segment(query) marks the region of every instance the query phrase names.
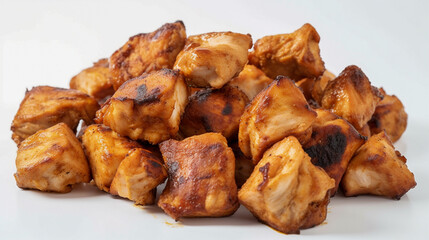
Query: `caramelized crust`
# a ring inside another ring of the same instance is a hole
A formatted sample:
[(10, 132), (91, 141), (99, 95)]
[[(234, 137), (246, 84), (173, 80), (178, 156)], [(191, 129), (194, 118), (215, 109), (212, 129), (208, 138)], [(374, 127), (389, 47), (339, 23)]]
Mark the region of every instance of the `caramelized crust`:
[(320, 106), (324, 91), (326, 87), (330, 81), (336, 78), (336, 77), (334, 74), (327, 70), (325, 70), (322, 76), (318, 77), (315, 81), (312, 87), (311, 92), (311, 96)]
[(227, 145), (226, 139), (220, 133), (207, 133), (200, 135), (189, 137), (182, 141), (178, 141), (171, 139), (161, 143), (160, 148), (168, 170), (168, 182), (158, 201), (158, 206), (164, 210), (171, 217), (176, 220), (182, 217), (218, 217), (227, 216), (233, 214), (239, 206), (237, 198), (237, 189), (234, 178), (235, 161), (233, 152)]
[(247, 97), (251, 100), (261, 91), (267, 87), (273, 80), (265, 75), (261, 70), (256, 67), (252, 65), (245, 65), (244, 69), (240, 72), (238, 76), (232, 79), (227, 85), (233, 86), (238, 88), (247, 95)]
[(324, 63), (321, 59), (319, 45), (320, 37), (314, 27), (307, 23), (302, 26), (301, 28), (290, 34), (282, 34), (270, 36), (266, 36), (256, 41), (254, 45), (254, 51), (249, 54), (249, 62), (264, 71), (268, 77), (275, 78), (280, 75), (286, 76), (294, 80), (299, 80), (305, 78), (311, 78), (321, 76), (325, 70)]
[(176, 21), (178, 22), (164, 24), (163, 26), (153, 32), (140, 34), (132, 37), (119, 49), (110, 57), (110, 71), (114, 89), (117, 90), (125, 81), (139, 76), (144, 73), (148, 73), (165, 68), (172, 68), (178, 54), (183, 49), (186, 39), (186, 32), (185, 27), (182, 21)]
[(71, 191), (74, 184), (83, 183), (88, 183), (91, 179), (88, 165), (80, 143), (67, 125), (63, 123), (59, 123), (49, 128), (37, 132), (29, 137), (20, 144), (17, 152), (16, 165), (17, 171), (14, 175), (18, 187), (28, 189), (37, 189), (41, 191), (58, 192), (65, 193)]

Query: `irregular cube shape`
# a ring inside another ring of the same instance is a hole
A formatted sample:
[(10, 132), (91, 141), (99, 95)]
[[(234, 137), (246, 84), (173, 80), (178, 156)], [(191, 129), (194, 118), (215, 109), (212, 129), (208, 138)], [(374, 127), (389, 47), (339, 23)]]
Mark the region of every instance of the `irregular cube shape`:
[(142, 147), (138, 143), (120, 135), (106, 126), (95, 124), (96, 125), (91, 125), (86, 128), (82, 137), (82, 144), (88, 159), (94, 181), (97, 187), (101, 190), (108, 192), (118, 167), (129, 151), (135, 148)]
[(248, 61), (248, 51), (252, 46), (252, 41), (251, 36), (232, 32), (212, 32), (188, 37), (184, 49), (180, 52), (174, 65), (174, 69), (180, 70), (185, 77), (189, 85), (200, 87), (207, 87), (220, 88), (234, 77), (238, 75)]
[(320, 106), (323, 95), (324, 91), (326, 87), (330, 81), (336, 78), (336, 77), (334, 74), (327, 70), (325, 70), (322, 76), (318, 77), (315, 81), (312, 87), (311, 92), (312, 99), (314, 99)]
[(261, 160), (256, 166), (250, 177), (239, 191), (238, 196), (240, 203), (250, 210), (256, 218), (279, 231), (286, 233), (299, 233), (300, 229), (309, 228), (322, 223), (326, 217), (329, 200), (329, 190), (335, 187), (335, 181), (328, 176), (323, 169), (313, 165), (310, 161), (310, 157), (304, 152), (298, 140), (294, 137), (290, 136), (277, 143), (267, 150)]
[(245, 65), (244, 69), (240, 72), (238, 76), (232, 79), (227, 85), (233, 86), (238, 88), (247, 95), (250, 101), (261, 91), (267, 87), (273, 80), (265, 75), (261, 70), (256, 67), (252, 65)]
[(183, 49), (186, 39), (186, 32), (185, 27), (182, 21), (176, 21), (178, 22), (164, 24), (163, 26), (153, 32), (139, 34), (132, 37), (119, 49), (110, 57), (110, 70), (114, 89), (116, 90), (126, 81), (133, 78), (141, 76), (144, 73), (150, 73), (165, 68), (172, 68), (179, 52)]
[(195, 93), (189, 98), (189, 102), (186, 107), (180, 124), (180, 130), (184, 137), (187, 137), (208, 132), (219, 132), (228, 139), (231, 140), (237, 139), (240, 118), (249, 100), (246, 95), (237, 88), (229, 86), (225, 86), (220, 89), (204, 89)]
[(357, 129), (361, 129), (371, 118), (375, 110), (377, 103), (383, 98), (377, 88), (371, 86), (371, 84), (367, 77), (359, 67), (352, 65), (345, 68), (338, 77), (328, 83), (327, 87), (325, 89), (321, 102), (323, 108), (332, 110), (337, 115), (342, 117), (348, 121)]
[(363, 145), (359, 148), (350, 162), (341, 183), (342, 188), (345, 196), (354, 196), (364, 194), (380, 195), (399, 200), (405, 193), (416, 186), (416, 184), (413, 173), (407, 167), (406, 162), (406, 158), (401, 155), (398, 151), (395, 151), (394, 147), (384, 131), (373, 136)]
[(266, 36), (256, 41), (254, 45), (254, 51), (249, 54), (249, 62), (264, 71), (267, 76), (271, 78), (275, 78), (280, 75), (286, 76), (294, 80), (299, 80), (303, 78), (309, 78), (321, 76), (325, 70), (324, 63), (321, 59), (319, 45), (320, 37), (314, 27), (307, 23), (302, 26), (301, 28), (290, 34), (281, 34), (270, 36)]
[(90, 175), (89, 167), (80, 143), (71, 129), (65, 123), (60, 123), (48, 128), (37, 132), (29, 137), (20, 144), (18, 148), (16, 162), (17, 172), (14, 174), (18, 187), (28, 189), (37, 189), (41, 191), (58, 192), (65, 193), (71, 191), (74, 184), (83, 183), (87, 183), (91, 180)]
[(11, 138), (18, 144), (25, 139), (40, 130), (48, 128), (62, 122), (67, 124), (69, 128), (75, 131), (80, 120), (82, 119), (88, 124), (92, 123), (96, 112), (99, 108), (97, 101), (93, 98), (77, 90), (64, 89), (47, 86), (37, 86), (26, 92), (24, 99), (23, 99), (12, 123), (11, 129), (13, 133)]
[(304, 142), (311, 136), (311, 126), (317, 115), (309, 106), (302, 92), (292, 81), (285, 77), (278, 77), (265, 89), (257, 95), (247, 107), (240, 120), (239, 131), (239, 144), (240, 148), (245, 155), (252, 158), (255, 164), (259, 161), (265, 151), (275, 143), (285, 137), (292, 135), (298, 137)]
[(226, 139), (220, 133), (208, 133), (200, 135), (194, 136), (181, 141), (171, 139), (160, 144), (160, 149), (168, 170), (168, 180), (166, 186), (161, 195), (158, 202), (158, 206), (164, 210), (167, 214), (176, 220), (182, 217), (219, 217), (231, 215), (236, 211), (239, 205), (237, 197), (237, 187), (234, 179), (235, 161), (233, 151), (228, 147)]
[(183, 78), (178, 71), (167, 69), (162, 70), (130, 80), (123, 84), (108, 101), (97, 114), (96, 122), (109, 126), (113, 130), (121, 135), (129, 137), (134, 140), (146, 140), (153, 144), (157, 144), (175, 136), (179, 129), (180, 119), (187, 102), (187, 87)]
[(114, 195), (118, 195), (122, 197), (127, 198), (133, 201), (137, 204), (146, 205), (155, 203), (156, 192), (156, 188), (159, 184), (163, 183), (167, 176), (167, 172), (160, 159), (152, 152), (146, 149), (140, 148), (132, 149), (120, 164), (113, 179), (110, 189), (110, 193)]

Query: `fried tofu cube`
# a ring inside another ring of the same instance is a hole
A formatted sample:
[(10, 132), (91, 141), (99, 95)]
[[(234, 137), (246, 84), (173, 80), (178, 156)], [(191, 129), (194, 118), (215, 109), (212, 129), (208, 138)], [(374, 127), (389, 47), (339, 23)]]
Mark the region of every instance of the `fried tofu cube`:
[(296, 136), (304, 143), (307, 138), (311, 137), (311, 126), (317, 115), (309, 106), (303, 94), (293, 81), (285, 77), (280, 76), (275, 80), (265, 89), (257, 95), (247, 107), (240, 120), (239, 131), (239, 144), (240, 148), (245, 155), (252, 158), (255, 165), (260, 160), (264, 152), (275, 143), (290, 135)]
[(228, 146), (225, 138), (220, 133), (206, 133), (178, 141), (171, 139), (161, 143), (159, 146), (168, 170), (168, 180), (165, 188), (159, 198), (158, 205), (161, 208), (171, 217), (176, 220), (183, 217), (217, 217), (228, 216), (234, 213), (239, 206), (237, 195), (237, 189), (234, 177), (235, 165), (235, 160), (233, 152)]
[(98, 124), (87, 126), (82, 137), (82, 144), (89, 162), (90, 167), (95, 184), (101, 190), (108, 192), (113, 179), (118, 168), (121, 162), (126, 156), (128, 152), (135, 148), (141, 148), (140, 144), (125, 137), (123, 137), (106, 126)]
[(327, 70), (325, 70), (322, 76), (318, 77), (315, 81), (312, 87), (311, 92), (311, 96), (320, 106), (323, 95), (324, 91), (329, 82), (336, 78), (336, 76), (331, 72)]
[(71, 129), (65, 123), (59, 123), (49, 128), (38, 131), (26, 139), (19, 145), (17, 153), (16, 164), (17, 171), (14, 175), (18, 187), (26, 189), (37, 189), (41, 191), (66, 193), (71, 191), (73, 185), (80, 183), (87, 183), (91, 180), (90, 175), (89, 167), (80, 143)]
[(239, 188), (245, 183), (250, 176), (254, 169), (255, 165), (253, 163), (251, 158), (245, 156), (241, 151), (239, 147), (237, 142), (233, 142), (231, 146), (232, 150), (233, 150), (236, 161), (235, 162), (235, 178), (238, 189)]
[(137, 204), (144, 205), (155, 204), (156, 188), (159, 184), (163, 183), (167, 176), (167, 172), (160, 159), (152, 152), (146, 149), (140, 148), (136, 148), (131, 150), (120, 164), (112, 181), (110, 189), (110, 193), (114, 195), (118, 195), (124, 198), (127, 198), (133, 201)]
[(183, 76), (177, 71), (167, 69), (163, 69), (158, 71), (130, 80), (123, 84), (108, 101), (97, 114), (96, 123), (102, 123), (121, 135), (126, 136), (134, 140), (145, 140), (152, 144), (157, 144), (175, 136), (179, 129), (180, 120), (187, 103), (187, 88)]
[(384, 131), (372, 136), (371, 136), (367, 142), (359, 148), (350, 162), (341, 183), (342, 188), (345, 196), (354, 196), (364, 194), (368, 194), (377, 195), (399, 200), (405, 193), (416, 186), (416, 184), (413, 173), (407, 167), (406, 162), (406, 158), (397, 151)]
[(357, 129), (363, 128), (371, 118), (375, 110), (377, 103), (383, 98), (377, 88), (371, 86), (371, 84), (367, 77), (359, 67), (352, 65), (345, 68), (338, 77), (328, 83), (323, 95), (321, 103), (323, 108), (332, 110), (337, 115), (342, 117), (348, 121)]
[(180, 125), (180, 130), (184, 137), (202, 134), (208, 132), (219, 132), (228, 139), (231, 140), (237, 139), (239, 123), (240, 119), (249, 100), (245, 94), (237, 88), (230, 86), (225, 86), (220, 89), (204, 89), (195, 93), (189, 98), (189, 102), (186, 107)]
[(265, 75), (266, 74), (256, 67), (252, 65), (247, 64), (237, 77), (234, 78), (227, 84), (238, 88), (247, 95), (250, 101), (261, 91), (267, 87), (273, 80)]
[(13, 133), (11, 138), (18, 144), (25, 139), (40, 130), (48, 128), (62, 122), (67, 124), (69, 128), (75, 131), (78, 124), (81, 119), (85, 121), (88, 125), (92, 123), (96, 112), (99, 108), (97, 101), (93, 98), (77, 90), (65, 89), (46, 86), (37, 86), (26, 92), (24, 99), (23, 99), (12, 123), (11, 129)]
[(390, 95), (386, 94), (382, 88), (381, 91), (384, 95), (384, 99), (379, 102), (371, 119), (368, 123), (372, 134), (377, 134), (385, 130), (392, 142), (396, 142), (402, 135), (406, 129), (408, 116), (404, 109), (402, 102), (394, 95)]
[(250, 177), (239, 191), (238, 196), (240, 203), (246, 207), (257, 219), (279, 231), (286, 233), (299, 233), (300, 229), (309, 228), (320, 224), (325, 220), (327, 212), (327, 206), (329, 202), (329, 192), (335, 185), (335, 181), (328, 176), (323, 169), (312, 164), (309, 157), (302, 148), (298, 140), (294, 137), (290, 136), (275, 144), (269, 149), (265, 153), (263, 157), (256, 166)]
[(250, 64), (254, 65), (261, 69), (267, 76), (273, 79), (280, 75), (286, 76), (296, 81), (305, 78), (311, 78), (321, 76), (325, 70), (324, 63), (321, 58), (319, 46), (320, 36), (312, 25), (306, 23), (301, 28), (290, 34), (281, 34), (270, 36), (266, 36), (256, 41), (254, 45), (254, 51), (250, 53), (249, 58)]
[(144, 73), (150, 73), (165, 68), (172, 68), (179, 52), (183, 49), (186, 39), (186, 30), (182, 21), (176, 21), (178, 22), (164, 24), (163, 26), (151, 33), (144, 33), (136, 35), (130, 38), (122, 47), (112, 54), (109, 66), (114, 89), (116, 90), (126, 81), (133, 78), (141, 76)]
[(213, 32), (188, 37), (184, 49), (180, 52), (174, 65), (174, 69), (179, 70), (185, 77), (189, 85), (197, 87), (205, 87), (220, 88), (241, 72), (248, 60), (248, 51), (252, 46), (252, 40), (251, 36), (232, 32)]

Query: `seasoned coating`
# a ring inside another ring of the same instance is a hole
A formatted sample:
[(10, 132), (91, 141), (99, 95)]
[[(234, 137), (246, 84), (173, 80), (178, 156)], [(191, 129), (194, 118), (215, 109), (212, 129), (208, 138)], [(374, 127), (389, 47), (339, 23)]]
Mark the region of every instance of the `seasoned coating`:
[(335, 180), (335, 188), (330, 192), (333, 196), (336, 192), (342, 177), (346, 170), (349, 162), (356, 150), (364, 143), (365, 139), (357, 132), (353, 126), (343, 119), (325, 120), (334, 117), (330, 115), (329, 110), (316, 109), (318, 116), (312, 127), (312, 137), (303, 146), (304, 151), (311, 157), (311, 162), (315, 165), (323, 168), (328, 175)]
[(234, 179), (235, 161), (233, 151), (228, 147), (226, 139), (220, 133), (205, 133), (205, 134), (189, 137), (182, 141), (178, 141), (171, 139), (161, 143), (160, 148), (162, 154), (168, 170), (168, 180), (166, 186), (161, 195), (158, 202), (158, 206), (164, 210), (171, 217), (176, 220), (183, 217), (218, 217), (227, 216), (233, 214), (239, 206), (237, 195), (237, 187)]
[(78, 90), (87, 94), (93, 97), (98, 101), (102, 100), (107, 97), (111, 96), (114, 92), (110, 78), (110, 74), (107, 59), (100, 59), (98, 62), (94, 63), (94, 66), (85, 69), (71, 79), (70, 84), (70, 88)]
[(164, 24), (163, 26), (151, 33), (144, 33), (136, 35), (130, 38), (122, 47), (112, 54), (109, 66), (114, 89), (116, 90), (126, 81), (133, 78), (141, 76), (144, 73), (150, 73), (165, 68), (172, 68), (179, 52), (183, 49), (186, 39), (186, 32), (185, 27), (182, 21), (176, 21), (178, 22)]
[(189, 85), (199, 87), (205, 87), (220, 88), (234, 77), (240, 73), (248, 60), (248, 51), (252, 46), (252, 40), (251, 36), (232, 32), (212, 32), (188, 37), (184, 49), (180, 52), (174, 65), (174, 69), (180, 70), (185, 77)]
[(261, 221), (279, 231), (286, 233), (299, 233), (300, 229), (309, 228), (322, 223), (326, 217), (329, 200), (329, 190), (335, 186), (335, 181), (328, 176), (322, 169), (314, 165), (310, 162), (310, 158), (303, 150), (298, 140), (294, 137), (290, 136), (277, 143), (267, 150), (261, 160), (256, 166), (250, 177), (242, 187), (238, 193), (238, 197), (241, 204), (251, 211), (253, 215)]
[(184, 137), (187, 137), (208, 132), (219, 132), (229, 140), (237, 139), (240, 118), (249, 100), (245, 94), (237, 88), (229, 86), (225, 86), (220, 89), (204, 89), (195, 93), (189, 98), (189, 102), (186, 107), (180, 125), (180, 130)]
[(250, 101), (261, 91), (267, 87), (273, 80), (265, 75), (261, 70), (256, 67), (252, 65), (247, 64), (237, 77), (234, 78), (227, 84), (238, 88), (247, 95)]
[(396, 151), (386, 133), (384, 131), (372, 136), (366, 143), (359, 148), (350, 162), (346, 172), (342, 180), (341, 185), (345, 196), (354, 196), (364, 194), (368, 194), (377, 195), (399, 200), (405, 193), (416, 186), (416, 184), (413, 173), (407, 167), (406, 162), (406, 158)]
[(255, 164), (259, 161), (265, 151), (275, 143), (285, 137), (292, 135), (297, 137), (304, 143), (308, 137), (311, 137), (311, 126), (317, 115), (309, 106), (303, 94), (293, 81), (285, 77), (280, 76), (275, 80), (265, 89), (257, 95), (247, 107), (240, 120), (239, 131), (239, 144), (240, 148), (245, 155), (252, 158)]
[(67, 124), (69, 128), (75, 131), (78, 124), (81, 119), (85, 121), (88, 125), (92, 123), (96, 112), (99, 108), (97, 101), (93, 98), (77, 90), (65, 89), (46, 86), (33, 87), (30, 91), (27, 90), (24, 98), (12, 123), (11, 129), (13, 133), (11, 138), (18, 144), (26, 138), (40, 130), (48, 128), (62, 122)]
[(90, 175), (89, 167), (80, 143), (71, 129), (65, 123), (60, 123), (46, 129), (40, 130), (23, 141), (18, 148), (16, 160), (16, 165), (17, 171), (14, 175), (18, 187), (26, 189), (37, 189), (42, 191), (66, 193), (71, 191), (74, 184), (83, 183), (87, 183), (91, 180)]
[(82, 142), (91, 170), (94, 181), (97, 187), (101, 190), (108, 192), (111, 184), (119, 165), (131, 149), (142, 147), (138, 143), (120, 135), (106, 126), (98, 124), (87, 126), (82, 137)]
[(114, 195), (118, 195), (122, 197), (127, 198), (133, 201), (137, 204), (146, 205), (155, 203), (156, 191), (156, 187), (163, 182), (167, 177), (167, 172), (160, 159), (156, 156), (157, 155), (146, 149), (140, 148), (132, 149), (120, 164), (113, 179), (110, 189), (110, 193)]
[(109, 126), (113, 130), (121, 135), (129, 137), (134, 140), (146, 140), (152, 144), (157, 144), (173, 137), (177, 134), (179, 127), (180, 119), (187, 102), (187, 88), (184, 80), (178, 71), (167, 69), (163, 69), (158, 71), (130, 80), (123, 84), (108, 101), (97, 114), (96, 122)]
[(239, 147), (237, 142), (235, 142), (231, 144), (232, 151), (233, 150), (236, 161), (235, 162), (235, 178), (238, 189), (239, 188), (243, 185), (250, 176), (254, 169), (255, 165), (253, 163), (251, 158), (245, 156), (241, 151)]
[(345, 68), (339, 76), (333, 80), (329, 82), (324, 92), (322, 99), (322, 107), (326, 109), (331, 109), (336, 114), (342, 117), (348, 121), (357, 129), (361, 129), (371, 118), (375, 110), (377, 103), (383, 98), (377, 88), (371, 86), (371, 84), (367, 77), (359, 67), (352, 65)]
[(296, 81), (305, 78), (319, 77), (325, 70), (324, 63), (321, 58), (319, 46), (320, 36), (311, 24), (306, 23), (301, 28), (290, 34), (281, 34), (270, 36), (266, 36), (256, 41), (254, 45), (254, 51), (249, 54), (249, 62), (264, 71), (267, 76), (273, 79), (280, 75), (286, 76)]
[(326, 87), (330, 81), (336, 78), (336, 77), (334, 74), (327, 70), (325, 70), (322, 76), (318, 77), (315, 81), (312, 87), (311, 92), (312, 99), (314, 99), (320, 106), (324, 91)]
[(383, 100), (379, 102), (371, 119), (368, 123), (372, 134), (376, 134), (382, 132), (384, 129), (392, 142), (396, 142), (401, 137), (407, 126), (407, 122), (408, 116), (404, 109), (402, 102), (394, 95), (390, 95), (386, 94), (382, 88), (381, 91), (384, 95)]

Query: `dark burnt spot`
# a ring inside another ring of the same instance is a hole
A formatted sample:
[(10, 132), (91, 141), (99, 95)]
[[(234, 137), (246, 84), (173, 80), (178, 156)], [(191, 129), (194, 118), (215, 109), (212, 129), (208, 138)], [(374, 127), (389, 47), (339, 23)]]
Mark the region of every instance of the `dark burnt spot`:
[(224, 107), (222, 111), (222, 115), (228, 115), (232, 113), (232, 107), (230, 103), (228, 102), (227, 102)]
[(71, 100), (69, 101), (77, 100), (77, 98), (75, 97), (60, 97), (56, 99), (59, 100)]
[(204, 103), (211, 94), (213, 90), (211, 89), (203, 89), (196, 92), (190, 97), (190, 101), (197, 101), (199, 103)]
[(141, 84), (137, 89), (137, 95), (135, 99), (134, 100), (135, 103), (139, 105), (148, 104), (161, 101), (160, 100), (159, 98), (161, 92), (159, 88), (155, 88), (148, 92), (145, 84)]
[(262, 173), (263, 177), (263, 181), (258, 185), (257, 190), (259, 191), (263, 190), (263, 189), (266, 185), (268, 182), (268, 175), (270, 164), (268, 161), (264, 166), (260, 167), (259, 170)]
[(178, 179), (178, 183), (181, 184), (185, 183), (186, 181), (186, 179), (182, 176), (181, 175)]
[(179, 76), (179, 71), (177, 70), (175, 70), (164, 68), (160, 70), (160, 74), (161, 73), (164, 75), (168, 76), (177, 77)]
[(179, 169), (179, 163), (177, 162), (172, 162), (168, 164), (168, 174), (173, 177), (176, 175)]
[(157, 168), (161, 168), (162, 165), (156, 161), (150, 160), (149, 159), (149, 163), (150, 163), (152, 167)]
[(207, 151), (214, 151), (220, 149), (224, 148), (222, 147), (224, 146), (220, 143), (218, 143), (210, 145), (207, 147)]
[(203, 126), (207, 133), (208, 132), (213, 132), (213, 129), (210, 123), (210, 121), (208, 117), (206, 116), (202, 116), (201, 118), (201, 122)]
[(209, 175), (200, 176), (195, 179), (197, 180), (201, 180), (208, 179), (212, 178), (212, 174), (207, 174)]

